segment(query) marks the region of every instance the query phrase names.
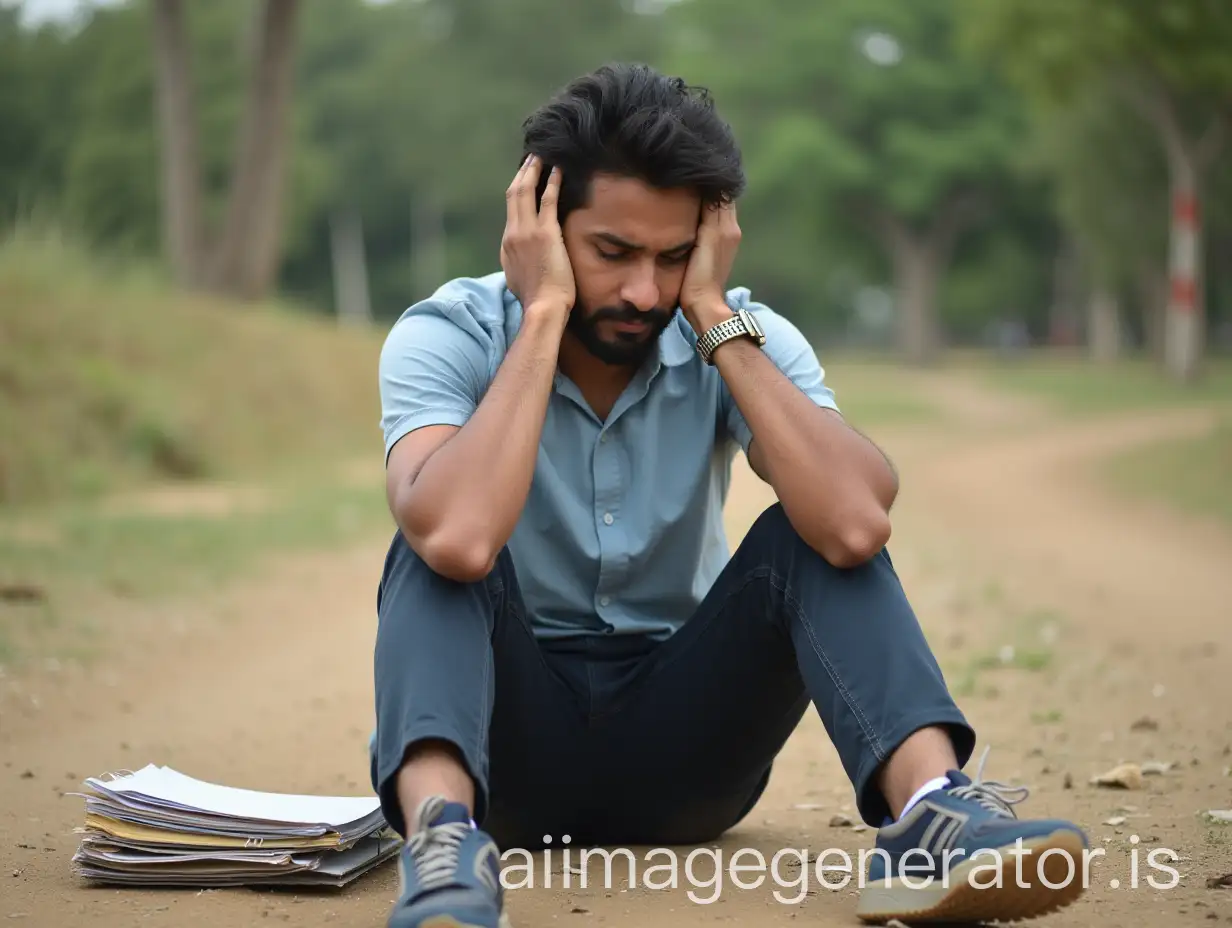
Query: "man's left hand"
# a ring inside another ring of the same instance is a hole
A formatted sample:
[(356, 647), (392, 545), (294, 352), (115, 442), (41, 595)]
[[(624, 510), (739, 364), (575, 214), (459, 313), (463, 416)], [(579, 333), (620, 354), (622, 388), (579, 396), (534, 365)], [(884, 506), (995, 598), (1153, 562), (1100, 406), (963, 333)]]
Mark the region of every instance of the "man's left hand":
[(697, 242), (689, 262), (680, 292), (680, 303), (683, 314), (699, 336), (711, 327), (729, 317), (732, 311), (726, 305), (725, 296), (727, 280), (732, 268), (741, 237), (741, 231), (737, 221), (734, 202), (721, 205), (703, 207), (703, 215), (698, 228)]

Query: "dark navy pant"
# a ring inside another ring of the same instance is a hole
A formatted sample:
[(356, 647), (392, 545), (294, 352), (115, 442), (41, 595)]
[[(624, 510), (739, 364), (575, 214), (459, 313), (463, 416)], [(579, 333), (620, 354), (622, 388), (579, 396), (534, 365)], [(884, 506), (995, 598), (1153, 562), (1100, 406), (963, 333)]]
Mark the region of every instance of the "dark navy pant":
[(445, 739), (459, 748), (476, 785), (475, 818), (502, 847), (534, 848), (568, 835), (573, 846), (695, 844), (712, 841), (744, 817), (765, 789), (775, 757), (812, 703), (819, 714), (855, 790), (861, 818), (876, 828), (889, 813), (874, 774), (901, 741), (918, 728), (936, 724), (950, 731), (961, 766), (974, 750), (974, 733), (952, 699), (886, 551), (856, 569), (836, 569), (804, 542), (776, 503), (752, 527), (691, 619), (666, 641), (618, 635), (538, 642), (531, 631), (508, 549), (483, 582), (457, 583), (432, 571), (398, 534), (390, 546), (379, 588), (375, 668), (376, 732), (372, 748), (372, 780), (390, 825), (405, 835), (406, 825), (396, 795), (396, 777), (408, 747), (421, 739)]

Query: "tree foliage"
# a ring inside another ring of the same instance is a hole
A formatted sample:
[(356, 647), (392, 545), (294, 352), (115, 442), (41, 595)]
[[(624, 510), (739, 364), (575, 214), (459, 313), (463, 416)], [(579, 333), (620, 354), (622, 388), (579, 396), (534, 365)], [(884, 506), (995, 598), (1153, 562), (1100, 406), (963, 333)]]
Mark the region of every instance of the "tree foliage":
[[(341, 226), (361, 231), (373, 313), (386, 320), (451, 276), (494, 271), (504, 216), (503, 191), (518, 162), (521, 120), (563, 82), (608, 60), (642, 60), (709, 87), (741, 140), (751, 185), (739, 208), (744, 237), (735, 275), (758, 295), (825, 339), (891, 340), (923, 359), (945, 341), (971, 341), (1001, 320), (1024, 321), (1039, 338), (1051, 333), (1058, 255), (1078, 254), (1085, 279), (1131, 298), (1146, 334), (1152, 297), (1168, 274), (1170, 163), (1145, 101), (1167, 99), (1190, 145), (1200, 147), (1230, 103), (1228, 5), (1220, 0), (997, 0), (761, 0), (685, 0), (654, 4), (641, 0), (335, 0), (301, 3), (296, 25), (276, 268), (277, 289), (327, 313), (336, 311), (334, 231)], [(102, 247), (157, 257), (165, 231), (152, 0), (135, 0), (69, 25), (26, 29), (12, 9), (0, 8), (0, 125), (0, 223), (52, 218)], [(223, 229), (252, 73), (256, 5), (246, 0), (184, 0), (195, 104), (202, 226)], [(1212, 254), (1232, 247), (1232, 172), (1209, 169), (1203, 177), (1203, 234)], [(1213, 332), (1232, 315), (1232, 269), (1212, 261), (1206, 266), (1207, 324)]]

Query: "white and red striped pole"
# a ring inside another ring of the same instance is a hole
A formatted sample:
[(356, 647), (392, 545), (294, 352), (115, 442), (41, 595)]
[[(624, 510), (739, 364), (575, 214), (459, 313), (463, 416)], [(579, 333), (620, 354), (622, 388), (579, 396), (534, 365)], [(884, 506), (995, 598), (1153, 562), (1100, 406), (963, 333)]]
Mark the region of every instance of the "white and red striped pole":
[(1178, 380), (1189, 380), (1194, 373), (1197, 365), (1202, 312), (1199, 305), (1201, 286), (1200, 245), (1201, 240), (1199, 207), (1193, 184), (1180, 182), (1173, 188), (1172, 205), (1169, 302), (1165, 322), (1165, 351), (1168, 370)]

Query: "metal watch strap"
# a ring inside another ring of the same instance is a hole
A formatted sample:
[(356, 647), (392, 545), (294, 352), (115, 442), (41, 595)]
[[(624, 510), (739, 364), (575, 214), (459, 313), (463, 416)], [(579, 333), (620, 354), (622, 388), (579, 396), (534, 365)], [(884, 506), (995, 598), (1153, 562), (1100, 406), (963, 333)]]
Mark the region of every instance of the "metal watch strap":
[(720, 344), (737, 337), (750, 337), (759, 345), (764, 343), (764, 336), (755, 328), (756, 324), (748, 320), (747, 311), (738, 311), (731, 317), (711, 327), (698, 339), (697, 348), (706, 364), (713, 364), (713, 352)]

